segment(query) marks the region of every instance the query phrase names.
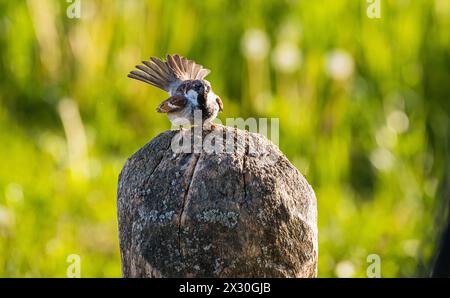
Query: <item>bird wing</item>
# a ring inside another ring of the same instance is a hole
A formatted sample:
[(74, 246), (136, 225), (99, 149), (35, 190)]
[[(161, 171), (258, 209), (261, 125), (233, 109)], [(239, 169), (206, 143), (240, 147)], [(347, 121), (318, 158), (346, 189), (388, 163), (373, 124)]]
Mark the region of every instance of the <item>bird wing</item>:
[(176, 55), (167, 55), (166, 61), (163, 61), (155, 57), (151, 57), (149, 61), (142, 61), (143, 65), (138, 65), (135, 67), (139, 70), (134, 70), (129, 73), (128, 77), (145, 82), (168, 92), (171, 96), (175, 94), (176, 90), (181, 83), (186, 80), (200, 80), (207, 76), (211, 71), (193, 61), (175, 54)]
[(185, 107), (187, 103), (187, 99), (185, 96), (181, 95), (174, 95), (165, 100), (160, 104), (156, 110), (160, 113), (167, 113), (179, 111)]
[(219, 111), (223, 111), (223, 103), (220, 97), (218, 95), (216, 98), (216, 101), (219, 107)]

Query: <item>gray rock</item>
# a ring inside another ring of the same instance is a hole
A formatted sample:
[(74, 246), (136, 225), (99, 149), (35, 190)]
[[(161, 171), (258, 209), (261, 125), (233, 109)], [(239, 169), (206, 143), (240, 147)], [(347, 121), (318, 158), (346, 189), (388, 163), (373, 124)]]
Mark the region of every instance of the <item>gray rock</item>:
[[(167, 131), (160, 134), (128, 159), (119, 177), (118, 192), (118, 215), (123, 277), (315, 277), (317, 273), (317, 209), (314, 191), (305, 179), (280, 151), (277, 147), (261, 135), (228, 127), (217, 127), (214, 131), (203, 131), (203, 144), (209, 142), (222, 150), (215, 152), (194, 142), (193, 130), (182, 133), (193, 142), (184, 149), (198, 149), (192, 153), (174, 152), (172, 142), (179, 136), (178, 131)], [(219, 138), (231, 135), (232, 142), (225, 143)]]

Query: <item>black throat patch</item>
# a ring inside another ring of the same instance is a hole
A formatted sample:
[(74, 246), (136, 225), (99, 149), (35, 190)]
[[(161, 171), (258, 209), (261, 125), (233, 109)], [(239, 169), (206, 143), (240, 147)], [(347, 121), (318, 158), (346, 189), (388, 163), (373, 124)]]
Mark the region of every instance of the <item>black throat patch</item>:
[(208, 106), (207, 103), (207, 94), (201, 93), (199, 93), (197, 97), (197, 100), (200, 108), (202, 112), (202, 118), (205, 119), (206, 119), (213, 115), (214, 109), (212, 106)]

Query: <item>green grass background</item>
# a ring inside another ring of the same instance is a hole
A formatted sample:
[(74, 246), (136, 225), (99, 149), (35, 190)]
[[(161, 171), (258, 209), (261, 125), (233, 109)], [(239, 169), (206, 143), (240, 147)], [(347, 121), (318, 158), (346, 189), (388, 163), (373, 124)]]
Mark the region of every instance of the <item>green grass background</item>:
[(428, 276), (441, 229), (448, 213), (443, 197), (445, 177), (449, 162), (450, 22), (450, 2), (445, 0), (381, 0), (381, 19), (369, 19), (366, 14), (366, 1), (224, 0), (198, 1), (128, 0), (81, 0), (81, 19), (71, 19), (66, 16), (67, 2), (54, 0), (0, 1), (0, 277), (66, 277), (67, 255), (74, 254), (81, 256), (81, 277), (120, 277), (120, 263), (116, 214), (116, 197), (117, 178), (126, 158), (159, 133), (171, 127), (167, 118), (153, 110), (167, 95), (162, 91), (126, 78), (126, 74), (143, 59), (175, 52), (193, 59), (213, 70), (208, 78), (224, 101), (225, 111), (219, 117), (274, 117), (280, 119), (280, 148), (306, 177), (315, 190), (318, 201), (319, 248), (319, 277), (366, 277), (367, 255), (378, 254), (381, 260), (381, 274), (385, 277)]

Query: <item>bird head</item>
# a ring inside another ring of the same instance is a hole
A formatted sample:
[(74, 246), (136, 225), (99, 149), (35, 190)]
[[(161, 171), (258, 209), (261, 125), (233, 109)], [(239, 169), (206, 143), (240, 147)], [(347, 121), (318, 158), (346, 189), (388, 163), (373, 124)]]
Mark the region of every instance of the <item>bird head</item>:
[(178, 88), (178, 92), (182, 93), (193, 103), (201, 107), (205, 108), (209, 106), (219, 104), (220, 111), (223, 109), (220, 98), (213, 91), (210, 83), (206, 80), (188, 80)]
[(197, 104), (202, 106), (206, 106), (206, 102), (210, 93), (212, 93), (211, 87), (210, 83), (205, 80), (192, 80), (188, 82), (187, 82), (185, 87), (184, 88), (184, 93), (188, 99), (189, 98), (192, 102), (198, 103)]

